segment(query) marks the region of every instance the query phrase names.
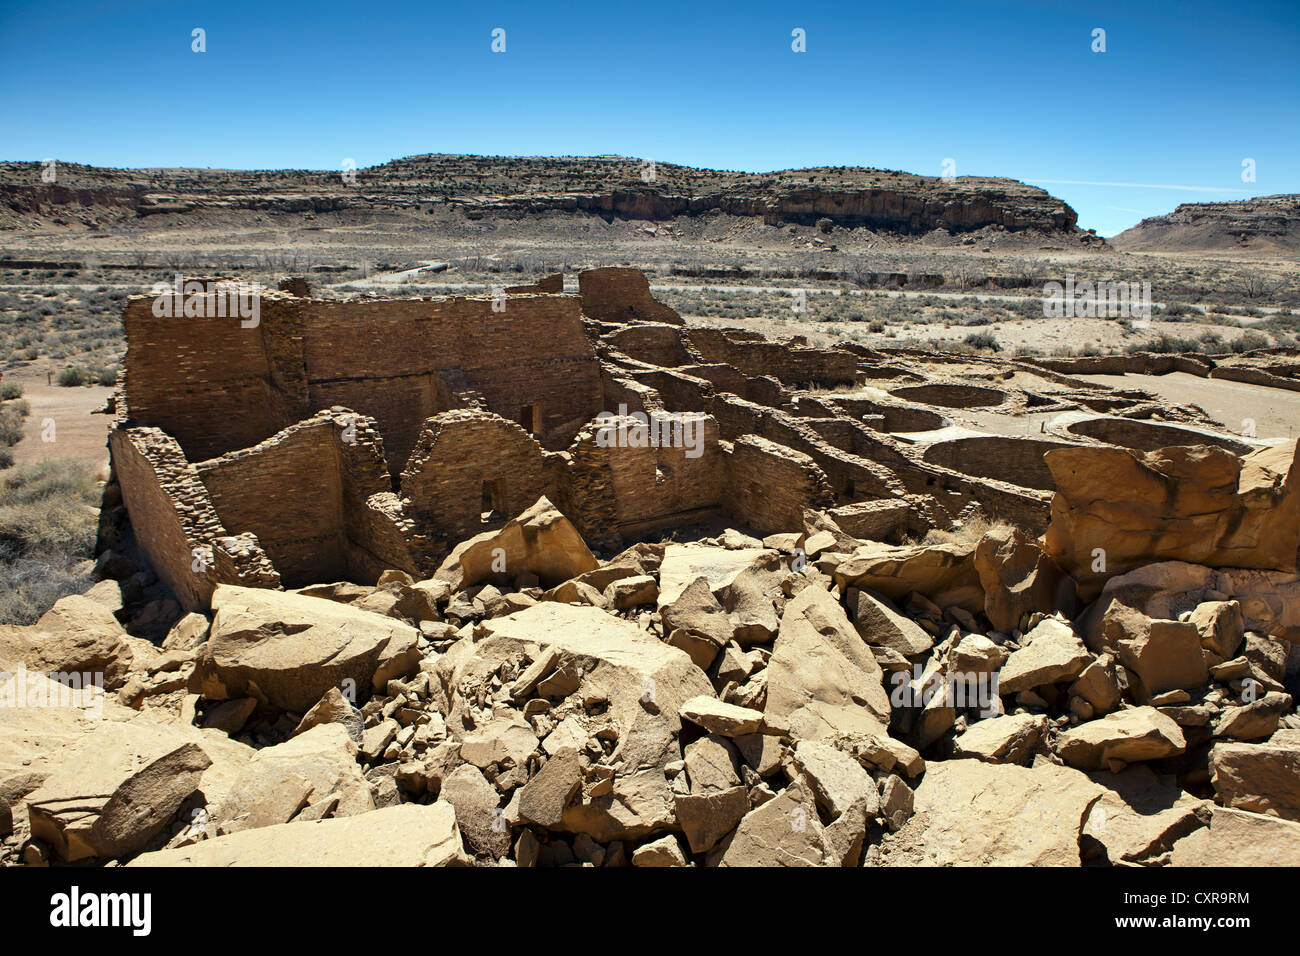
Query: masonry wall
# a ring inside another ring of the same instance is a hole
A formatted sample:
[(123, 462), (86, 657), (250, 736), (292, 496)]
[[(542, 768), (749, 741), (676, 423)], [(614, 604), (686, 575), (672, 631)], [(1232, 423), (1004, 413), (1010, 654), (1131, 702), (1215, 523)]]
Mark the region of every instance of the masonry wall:
[(731, 334), (731, 330), (721, 330), (709, 328), (691, 328), (688, 333), (689, 341), (707, 362), (730, 364), (749, 376), (771, 375), (786, 384), (810, 384), (828, 386), (855, 383), (858, 357), (844, 351), (797, 347), (770, 342), (741, 339)]
[(239, 319), (173, 319), (154, 317), (151, 296), (132, 297), (124, 314), (129, 346), (125, 359), (124, 396), (131, 423), (158, 426), (174, 436), (190, 459), (208, 459), (255, 444), (323, 408), (342, 404), (377, 419), (392, 473), (399, 474), (426, 418), (452, 407), (478, 403), (512, 421), (524, 420), (545, 447), (564, 448), (585, 421), (603, 409), (598, 359), (583, 330), (579, 297), (561, 294), (509, 295), (503, 311), (494, 311), (490, 297), (336, 302), (296, 298), (286, 293), (263, 292), (257, 328), (241, 328)]
[(288, 587), (300, 587), (313, 582), (343, 580), (349, 575), (338, 457), (333, 424), (313, 418), (255, 446), (195, 465), (195, 470), (206, 487), (215, 508), (226, 528), (254, 533)]
[(802, 531), (804, 508), (829, 508), (834, 502), (830, 487), (823, 473), (808, 456), (757, 436), (748, 435), (738, 439), (734, 444), (726, 466), (723, 496), (725, 510), (753, 530), (761, 534)]
[(485, 503), (503, 519), (511, 519), (535, 503), (540, 496), (555, 497), (555, 490), (550, 480), (546, 451), (518, 425), (491, 413), (477, 410), (457, 410), (437, 415), (427, 421), (401, 479), (404, 510), (427, 534), (442, 536), (451, 545), (485, 530), (481, 517)]
[(662, 322), (681, 325), (685, 322), (676, 311), (652, 298), (647, 277), (640, 270), (629, 268), (608, 267), (579, 272), (579, 286), (585, 314), (598, 321), (620, 323), (645, 322)]

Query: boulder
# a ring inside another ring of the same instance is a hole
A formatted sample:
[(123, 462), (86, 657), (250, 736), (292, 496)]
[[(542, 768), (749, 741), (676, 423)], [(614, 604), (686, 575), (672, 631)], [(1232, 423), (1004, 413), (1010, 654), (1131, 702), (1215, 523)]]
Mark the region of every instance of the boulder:
[(745, 815), (730, 837), (722, 842), (710, 857), (710, 864), (725, 867), (761, 867), (766, 866), (799, 867), (832, 865), (839, 862), (828, 859), (823, 827), (819, 819), (811, 788), (805, 781), (795, 780), (783, 791)]
[(931, 762), (915, 792), (913, 816), (898, 832), (885, 837), (881, 845), (881, 863), (887, 866), (988, 866), (1078, 866), (1080, 861), (1078, 840), (1086, 811), (1103, 794), (1103, 789), (1079, 771), (1045, 762), (1029, 768), (1011, 764), (993, 764), (974, 759)]
[(780, 554), (765, 552), (736, 575), (723, 591), (722, 605), (730, 620), (733, 639), (742, 645), (761, 644), (771, 640), (779, 628), (779, 616), (774, 602), (781, 597), (781, 583), (790, 571), (789, 560)]
[(575, 527), (544, 495), (531, 507), (506, 523), (501, 529), (481, 534), (457, 546), (436, 571), (434, 577), (448, 582), (454, 591), (489, 581), (501, 583), (524, 574), (536, 575), (542, 586), (548, 588), (596, 569), (600, 565)]
[(1230, 808), (1214, 807), (1208, 827), (1197, 830), (1176, 843), (1170, 857), (1170, 865), (1193, 867), (1244, 867), (1259, 868), (1300, 866), (1300, 823)]
[(1021, 648), (1011, 653), (999, 672), (998, 695), (1008, 695), (1075, 678), (1093, 661), (1093, 657), (1068, 624), (1054, 618), (1045, 618), (1024, 637)]
[(711, 696), (699, 696), (686, 701), (681, 708), (681, 715), (709, 732), (727, 737), (735, 737), (758, 732), (763, 724), (764, 716), (762, 712), (723, 702)]
[(191, 686), (207, 699), (255, 697), (266, 707), (303, 713), (309, 710), (330, 690), (350, 681), (358, 696), (385, 687), (389, 678), (413, 675), (419, 663), (418, 631), (396, 620), (337, 603), (285, 592), (218, 584), (211, 601), (214, 612), (211, 634), (196, 667)]
[(126, 682), (134, 655), (126, 632), (110, 610), (101, 603), (83, 595), (69, 595), (58, 600), (33, 626), (0, 625), (0, 662), (25, 665), (29, 670), (50, 674), (65, 673), (101, 675), (104, 688), (110, 690), (119, 688)]
[(826, 744), (809, 741), (799, 741), (794, 752), (793, 768), (809, 785), (817, 802), (829, 820), (837, 819), (855, 804), (862, 803), (865, 814), (873, 818), (879, 810), (878, 791), (875, 781), (854, 758)]
[[(1211, 567), (1251, 568), (1295, 572), (1300, 533), (1300, 473), (1296, 441), (1258, 450), (1241, 458), (1226, 449), (1202, 445), (1169, 447), (1145, 453), (1109, 446), (1078, 446), (1053, 449), (1043, 456), (1056, 484), (1049, 526), (1044, 536), (1044, 549), (1078, 582), (1082, 598), (1091, 600), (1109, 577), (1155, 561), (1179, 560)], [(1104, 566), (1098, 563), (1097, 548), (1104, 554)]]
[(954, 738), (954, 754), (959, 757), (971, 757), (993, 763), (1028, 763), (1033, 751), (1047, 735), (1048, 719), (1045, 715), (1021, 714), (1010, 714), (977, 721)]
[(1300, 734), (1292, 735), (1274, 735), (1278, 739), (1258, 743), (1230, 742), (1217, 743), (1210, 749), (1209, 762), (1210, 776), (1218, 801), (1225, 806), (1300, 822)]
[(887, 648), (909, 658), (928, 652), (935, 642), (933, 636), (915, 623), (863, 589), (853, 589), (848, 592), (848, 602), (855, 628), (864, 641), (871, 646)]
[(795, 740), (823, 740), (840, 733), (883, 734), (889, 720), (890, 705), (879, 664), (850, 622), (840, 604), (822, 587), (810, 584), (787, 603), (767, 671), (767, 697), (764, 720), (770, 725), (788, 727)]
[(455, 811), (451, 805), (441, 801), (426, 805), (402, 804), (351, 817), (289, 823), (230, 834), (183, 847), (142, 854), (129, 864), (134, 866), (239, 867), (396, 867), (461, 865), (467, 862), (457, 824)]
[(1210, 601), (1199, 604), (1191, 614), (1189, 621), (1197, 629), (1202, 647), (1212, 652), (1221, 660), (1228, 660), (1237, 654), (1244, 639), (1245, 624), (1240, 602), (1234, 601)]
[(746, 787), (738, 785), (722, 790), (715, 790), (705, 793), (677, 794), (674, 798), (674, 815), (686, 838), (692, 854), (706, 853), (713, 849), (721, 839), (731, 832), (750, 809), (749, 793)]
[(709, 666), (732, 637), (733, 627), (731, 620), (713, 593), (707, 578), (700, 576), (682, 589), (674, 601), (660, 608), (661, 619), (668, 642), (689, 654), (694, 662), (703, 669)]
[(1089, 770), (1114, 769), (1115, 762), (1128, 763), (1158, 759), (1183, 753), (1186, 747), (1186, 741), (1179, 725), (1153, 707), (1145, 706), (1122, 710), (1100, 719), (1083, 723), (1061, 735), (1057, 743), (1057, 753), (1069, 766)]
[(680, 867), (689, 865), (676, 837), (668, 835), (638, 847), (633, 853), (631, 861), (634, 867)]
[(949, 544), (898, 546), (869, 543), (858, 548), (835, 569), (833, 577), (843, 593), (854, 587), (870, 590), (897, 602), (906, 599), (911, 592), (922, 594), (941, 607), (958, 606), (973, 614), (984, 611), (984, 594), (974, 562), (974, 550), (968, 546)]
[(1208, 683), (1209, 675), (1202, 650), (1200, 634), (1195, 625), (1175, 621), (1153, 620), (1143, 614), (1125, 615), (1125, 632), (1117, 641), (1118, 656), (1128, 670), (1135, 699), (1142, 703), (1168, 691), (1179, 689), (1189, 690), (1202, 687)]
[(1280, 718), (1292, 710), (1293, 698), (1288, 694), (1270, 691), (1261, 698), (1243, 705), (1227, 708), (1214, 725), (1213, 736), (1220, 739), (1242, 741), (1255, 741), (1271, 737), (1278, 728)]
[(775, 553), (762, 548), (749, 548), (731, 549), (709, 545), (672, 543), (666, 547), (659, 570), (659, 604), (661, 608), (675, 602), (685, 588), (698, 578), (704, 577), (711, 591), (717, 593), (727, 587), (746, 569), (760, 558), (771, 556)]
[(1036, 612), (1052, 613), (1059, 610), (1067, 616), (1074, 615), (1075, 589), (1073, 580), (1034, 542), (1016, 528), (998, 527), (985, 534), (975, 548), (974, 563), (984, 594), (984, 613), (995, 629), (1008, 634), (1021, 629), (1021, 621)]
[(1085, 860), (1104, 860), (1112, 864), (1147, 862), (1170, 851), (1177, 841), (1203, 825), (1199, 813), (1208, 803), (1182, 791), (1173, 776), (1157, 776), (1147, 766), (1137, 765), (1116, 774), (1105, 772), (1090, 774), (1091, 779), (1105, 788), (1103, 795), (1091, 808), (1084, 824), (1080, 845)]
[(87, 859), (120, 859), (142, 850), (173, 819), (182, 802), (196, 790), (203, 773), (213, 762), (199, 745), (183, 733), (145, 722), (106, 722), (68, 750), (58, 766), (27, 799), (32, 835), (50, 845), (59, 859), (69, 862)]

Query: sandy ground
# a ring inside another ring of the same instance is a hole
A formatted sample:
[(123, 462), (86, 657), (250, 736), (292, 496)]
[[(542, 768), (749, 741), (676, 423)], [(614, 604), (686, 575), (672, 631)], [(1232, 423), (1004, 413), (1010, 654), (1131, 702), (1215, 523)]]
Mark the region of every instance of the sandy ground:
[(1115, 388), (1141, 388), (1176, 404), (1195, 404), (1225, 425), (1228, 430), (1240, 433), (1244, 419), (1254, 419), (1257, 438), (1264, 439), (1278, 438), (1293, 439), (1300, 433), (1300, 392), (1268, 388), (1246, 383), (1204, 378), (1180, 372), (1163, 375), (1081, 375), (1077, 377)]
[[(23, 439), (12, 449), (17, 466), (48, 459), (73, 459), (107, 472), (109, 457), (105, 439), (113, 417), (91, 412), (102, 407), (112, 393), (112, 388), (99, 386), (65, 387), (48, 384), (45, 374), (23, 370), (5, 374), (5, 381), (15, 381), (23, 384), (23, 398), (28, 401), (31, 411), (26, 420)], [(54, 439), (43, 441), (43, 435)]]

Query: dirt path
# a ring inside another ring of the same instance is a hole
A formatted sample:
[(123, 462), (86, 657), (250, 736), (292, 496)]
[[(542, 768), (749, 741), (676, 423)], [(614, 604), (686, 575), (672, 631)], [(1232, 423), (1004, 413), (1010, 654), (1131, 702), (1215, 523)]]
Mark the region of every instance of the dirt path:
[(29, 403), (31, 411), (26, 419), (23, 439), (12, 448), (16, 466), (48, 459), (71, 459), (85, 463), (93, 469), (107, 471), (109, 457), (106, 445), (106, 438), (112, 416), (91, 413), (102, 407), (112, 392), (112, 388), (99, 386), (65, 387), (48, 384), (45, 373), (21, 370), (4, 374), (5, 382), (19, 382), (24, 387), (23, 397)]

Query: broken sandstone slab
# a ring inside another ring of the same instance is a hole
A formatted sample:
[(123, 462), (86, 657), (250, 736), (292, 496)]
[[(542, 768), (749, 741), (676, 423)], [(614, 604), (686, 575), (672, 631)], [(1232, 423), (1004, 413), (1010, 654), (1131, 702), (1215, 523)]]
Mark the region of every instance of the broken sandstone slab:
[(1045, 618), (1025, 636), (1021, 648), (1010, 655), (1000, 670), (997, 691), (999, 695), (1013, 694), (1060, 681), (1071, 680), (1079, 675), (1094, 659), (1068, 624), (1054, 618)]
[(1105, 792), (1080, 771), (1044, 762), (1028, 768), (1012, 764), (992, 764), (977, 760), (930, 762), (914, 796), (914, 816), (896, 833), (883, 838), (881, 862), (885, 866), (974, 865), (1019, 866), (1078, 866), (1080, 862), (1078, 839), (1087, 810)]
[[(1294, 440), (1240, 457), (1223, 448), (1200, 445), (1170, 447), (1144, 453), (1106, 446), (1065, 447), (1048, 451), (1044, 458), (1055, 482), (1051, 522), (1044, 536), (1044, 548), (1079, 584), (1081, 598), (1091, 600), (1109, 577), (1154, 561), (1179, 560), (1209, 567), (1250, 568), (1294, 572), (1300, 540), (1300, 450)], [(1105, 554), (1104, 570), (1097, 563), (1096, 548)]]
[(1214, 807), (1209, 827), (1197, 830), (1175, 843), (1170, 859), (1171, 866), (1217, 867), (1300, 867), (1300, 823), (1230, 808)]
[(1048, 719), (1045, 715), (1011, 714), (977, 721), (954, 739), (954, 754), (960, 757), (971, 757), (993, 763), (1028, 763), (1033, 751), (1046, 736), (1048, 728)]
[(183, 801), (192, 794), (212, 761), (199, 745), (178, 730), (143, 722), (107, 722), (89, 734), (65, 754), (58, 767), (27, 800), (33, 836), (50, 844), (58, 858), (68, 862), (92, 858), (118, 859), (139, 851), (171, 821)]
[(1116, 762), (1124, 764), (1158, 759), (1183, 753), (1186, 748), (1186, 741), (1181, 729), (1176, 722), (1153, 707), (1145, 706), (1122, 710), (1100, 719), (1086, 722), (1061, 735), (1057, 743), (1057, 753), (1070, 766), (1088, 770), (1114, 769)]
[(386, 686), (388, 679), (413, 675), (419, 663), (418, 631), (396, 620), (337, 603), (284, 592), (219, 584), (212, 597), (214, 616), (210, 636), (192, 678), (194, 688), (207, 699), (255, 697), (267, 707), (301, 713), (308, 711), (330, 690), (348, 682), (359, 698)]
[(0, 625), (0, 665), (23, 665), (30, 671), (50, 674), (69, 673), (98, 675), (105, 689), (114, 690), (126, 682), (133, 658), (133, 651), (127, 634), (111, 611), (102, 604), (83, 595), (69, 595), (58, 600), (33, 626)]
[(994, 629), (1006, 633), (1021, 630), (1021, 620), (1036, 612), (1051, 613), (1058, 610), (1069, 616), (1073, 615), (1075, 602), (1075, 585), (1054, 560), (1018, 529), (1008, 527), (991, 530), (979, 541), (974, 554), (974, 562), (984, 594), (984, 611)]
[(767, 671), (767, 698), (764, 718), (769, 725), (787, 727), (795, 740), (826, 740), (840, 734), (884, 735), (890, 714), (890, 700), (883, 684), (883, 673), (873, 654), (849, 621), (841, 605), (819, 585), (809, 585), (787, 603)]
[(455, 591), (488, 581), (503, 582), (529, 574), (536, 575), (542, 586), (549, 588), (598, 568), (598, 562), (575, 527), (544, 495), (531, 507), (509, 521), (498, 531), (485, 532), (458, 545), (435, 572), (434, 579), (447, 581)]
[(1106, 788), (1102, 798), (1094, 804), (1085, 822), (1080, 843), (1084, 859), (1090, 860), (1103, 857), (1111, 863), (1148, 861), (1169, 851), (1177, 841), (1204, 825), (1198, 813), (1209, 804), (1183, 791), (1173, 776), (1157, 776), (1147, 766), (1138, 765), (1127, 768), (1118, 774), (1103, 772), (1091, 774), (1090, 779)]
[(958, 606), (975, 615), (984, 611), (984, 593), (974, 561), (974, 549), (953, 544), (897, 546), (869, 543), (858, 548), (834, 570), (834, 579), (844, 594), (852, 586), (876, 592), (896, 602), (904, 600), (912, 592), (920, 593), (941, 607)]
[(185, 847), (143, 854), (132, 861), (131, 866), (285, 867), (426, 866), (460, 865), (467, 862), (452, 805), (440, 801), (426, 805), (407, 803), (349, 817), (283, 824), (221, 836)]
[(1226, 806), (1300, 822), (1300, 733), (1281, 733), (1270, 740), (1258, 743), (1223, 742), (1212, 746), (1209, 757), (1210, 775), (1218, 800)]
[(673, 603), (688, 586), (699, 577), (705, 578), (710, 590), (716, 594), (729, 585), (757, 559), (773, 556), (775, 552), (762, 548), (744, 548), (732, 549), (691, 543), (687, 544), (672, 543), (666, 547), (659, 570), (659, 608)]

